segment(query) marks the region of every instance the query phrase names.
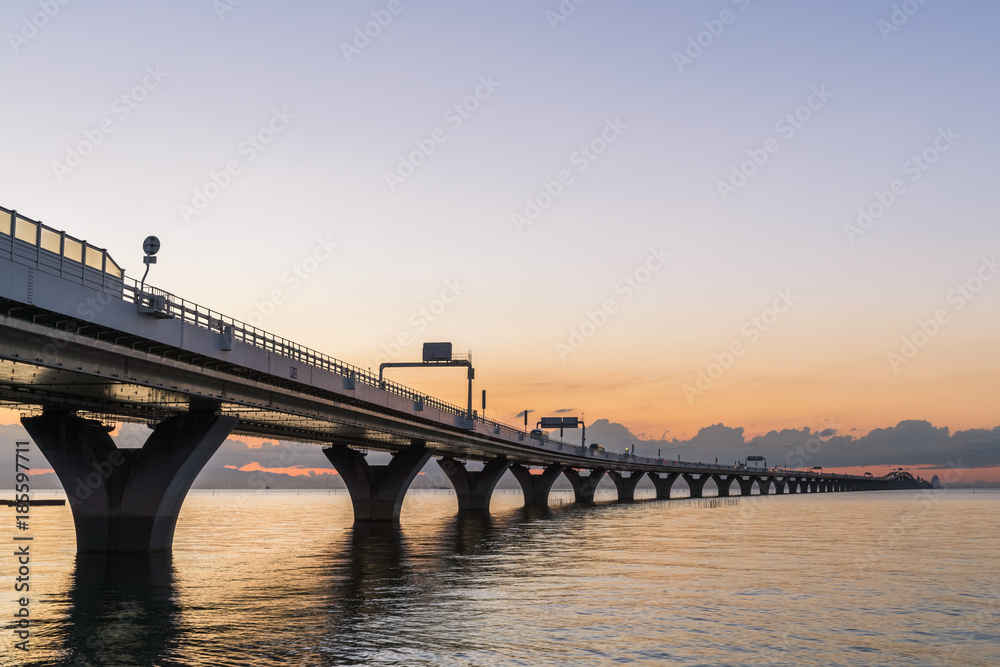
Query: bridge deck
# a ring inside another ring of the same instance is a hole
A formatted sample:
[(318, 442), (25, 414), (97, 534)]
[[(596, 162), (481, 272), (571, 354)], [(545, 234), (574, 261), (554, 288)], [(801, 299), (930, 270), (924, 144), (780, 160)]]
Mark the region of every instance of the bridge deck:
[(235, 433), (320, 443), (342, 443), (376, 450), (397, 451), (420, 439), (440, 454), (484, 461), (501, 456), (532, 464), (647, 471), (831, 478), (835, 475), (812, 471), (750, 470), (699, 463), (685, 463), (588, 450), (549, 438), (533, 439), (521, 429), (476, 415), (470, 424), (464, 409), (394, 382), (380, 382), (375, 374), (129, 278), (107, 252), (0, 207), (0, 399), (14, 405), (81, 410), (109, 420), (155, 422), (208, 402), (221, 405), (221, 413), (239, 418)]

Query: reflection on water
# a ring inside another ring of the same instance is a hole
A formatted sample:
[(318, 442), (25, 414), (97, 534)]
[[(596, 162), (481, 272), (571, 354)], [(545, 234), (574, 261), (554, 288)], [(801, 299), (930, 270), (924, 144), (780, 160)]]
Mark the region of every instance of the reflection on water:
[[(492, 515), (458, 514), (450, 494), (411, 494), (404, 505), (402, 525), (351, 525), (349, 499), (343, 494), (281, 492), (257, 495), (196, 492), (187, 500), (179, 522), (173, 557), (72, 556), (72, 517), (54, 512), (39, 520), (39, 574), (33, 617), (37, 623), (28, 665), (357, 665), (579, 664), (844, 665), (1000, 665), (1000, 564), (997, 559), (1000, 494), (945, 494), (931, 498), (903, 492), (750, 499), (720, 507), (694, 501), (658, 501), (523, 509), (517, 495), (497, 494)], [(0, 642), (3, 657), (13, 655), (6, 635)]]
[(175, 600), (174, 573), (170, 554), (126, 555), (79, 554), (76, 559), (69, 596), (70, 611), (61, 633), (63, 664), (76, 666), (153, 665), (158, 661), (177, 632), (178, 609)]

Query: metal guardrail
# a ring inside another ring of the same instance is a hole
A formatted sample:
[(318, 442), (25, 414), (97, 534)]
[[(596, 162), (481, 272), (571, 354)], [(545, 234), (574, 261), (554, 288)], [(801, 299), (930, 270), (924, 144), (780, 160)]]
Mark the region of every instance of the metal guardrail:
[[(32, 247), (60, 263), (64, 261), (105, 274), (110, 277), (120, 280), (124, 277), (124, 270), (111, 258), (106, 249), (100, 248), (82, 240), (11, 210), (0, 206), (0, 236), (10, 238), (12, 254), (14, 250), (14, 242), (21, 242), (24, 247)], [(34, 259), (42, 259), (38, 254)]]
[[(133, 278), (126, 276), (123, 282), (123, 300), (153, 308), (153, 297), (160, 297), (159, 312), (197, 327), (220, 333), (231, 334), (235, 340), (254, 347), (280, 355), (306, 365), (325, 370), (350, 378), (355, 382), (385, 391), (462, 418), (467, 417), (466, 408), (445, 402), (401, 384), (386, 380), (379, 381), (377, 374), (334, 358), (328, 355), (273, 334), (247, 323), (207, 308), (147, 284), (143, 285)], [(492, 428), (495, 434), (502, 433), (513, 434), (528, 438), (527, 432), (496, 421), (474, 414), (474, 421)]]

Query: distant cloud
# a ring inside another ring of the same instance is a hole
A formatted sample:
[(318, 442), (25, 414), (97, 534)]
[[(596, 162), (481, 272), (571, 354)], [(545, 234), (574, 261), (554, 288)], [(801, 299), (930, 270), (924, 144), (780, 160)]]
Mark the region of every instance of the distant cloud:
[(333, 467), (317, 468), (304, 468), (300, 466), (296, 466), (281, 468), (267, 468), (262, 466), (258, 463), (254, 462), (240, 467), (229, 465), (222, 466), (223, 468), (237, 470), (241, 472), (251, 472), (256, 471), (293, 476), (335, 475), (337, 472)]
[[(815, 432), (809, 427), (775, 430), (748, 440), (743, 427), (731, 427), (720, 423), (704, 427), (689, 439), (666, 439), (667, 430), (660, 439), (648, 439), (634, 433), (622, 424), (600, 419), (587, 426), (587, 440), (605, 445), (611, 451), (634, 445), (638, 455), (656, 456), (659, 449), (664, 458), (694, 461), (729, 463), (750, 455), (762, 455), (772, 465), (841, 467), (905, 465), (933, 467), (985, 468), (1000, 465), (1000, 426), (989, 429), (972, 429), (952, 432), (946, 427), (936, 427), (924, 420), (908, 420), (891, 427), (875, 429), (864, 435), (850, 435), (861, 431), (849, 428), (846, 435), (838, 435), (838, 430), (828, 424)], [(242, 440), (231, 438), (222, 445), (199, 476), (199, 486), (204, 487), (217, 483), (235, 484), (233, 474), (257, 471), (302, 478), (331, 476), (334, 470), (319, 445), (285, 442), (267, 442), (255, 447)], [(124, 425), (115, 437), (120, 447), (140, 447), (150, 430), (140, 425)], [(0, 437), (3, 441), (30, 440), (20, 424), (0, 425)], [(388, 455), (371, 452), (370, 463), (387, 463)], [(39, 470), (50, 466), (40, 458), (32, 455), (31, 465)], [(570, 413), (573, 409), (559, 409), (557, 413)]]
[(746, 440), (743, 427), (730, 427), (720, 424), (704, 427), (694, 437), (687, 440), (644, 440), (627, 429), (624, 425), (601, 419), (588, 426), (588, 440), (612, 447), (628, 446), (635, 442), (637, 454), (655, 456), (659, 448), (665, 457), (674, 458), (679, 454), (686, 460), (707, 462), (717, 457), (723, 462), (730, 462), (751, 455), (763, 455), (771, 465), (846, 467), (903, 464), (970, 468), (1000, 465), (1000, 427), (950, 432), (947, 427), (936, 427), (924, 420), (901, 421), (894, 427), (876, 429), (864, 436), (836, 435), (837, 429), (830, 427), (814, 432), (808, 427), (775, 431)]

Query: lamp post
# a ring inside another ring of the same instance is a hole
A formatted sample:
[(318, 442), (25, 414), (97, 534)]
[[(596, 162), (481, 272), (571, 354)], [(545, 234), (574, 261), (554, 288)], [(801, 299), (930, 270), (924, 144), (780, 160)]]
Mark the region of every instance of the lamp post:
[(144, 288), (144, 284), (149, 272), (150, 265), (157, 262), (156, 254), (160, 248), (160, 242), (157, 237), (152, 235), (145, 238), (143, 245), (143, 250), (145, 254), (143, 258), (143, 262), (146, 266), (140, 285), (140, 299)]

